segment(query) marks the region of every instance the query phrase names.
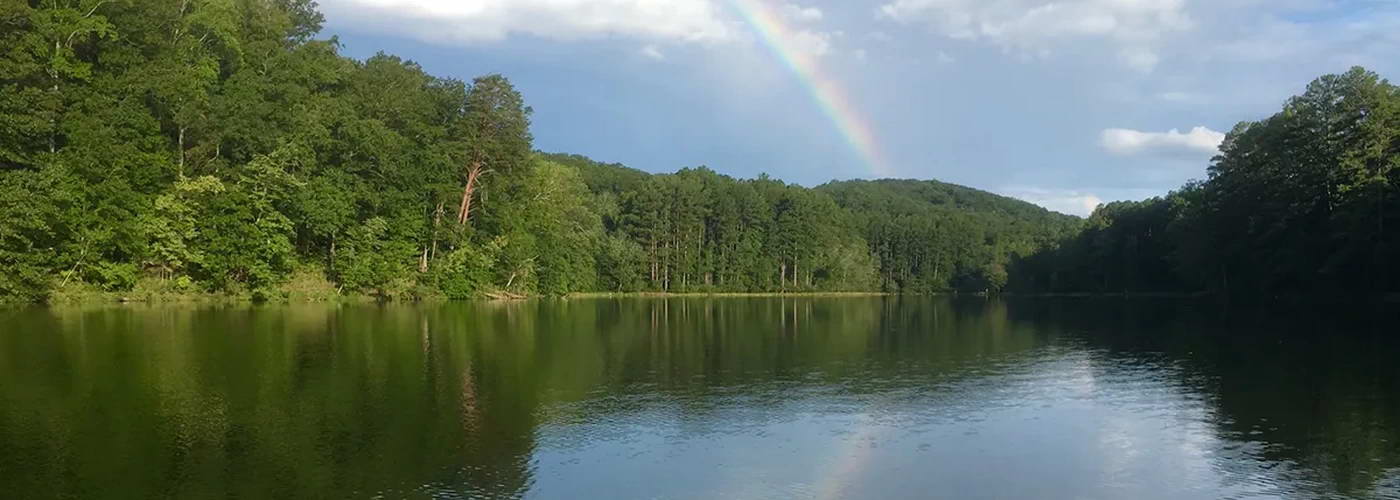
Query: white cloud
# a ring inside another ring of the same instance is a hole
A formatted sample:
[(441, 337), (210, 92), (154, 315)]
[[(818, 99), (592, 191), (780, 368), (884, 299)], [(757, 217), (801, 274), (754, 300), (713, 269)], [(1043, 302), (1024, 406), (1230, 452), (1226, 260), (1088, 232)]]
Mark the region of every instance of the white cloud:
[(1185, 0), (894, 0), (878, 8), (877, 17), (907, 24), (925, 24), (936, 33), (950, 38), (987, 41), (1026, 57), (1047, 57), (1060, 44), (1076, 40), (1107, 40), (1119, 45), (1119, 58), (1127, 67), (1144, 72), (1154, 70), (1160, 59), (1155, 49), (1166, 34), (1192, 29), (1194, 23), (1186, 11)]
[[(833, 52), (835, 39), (844, 38), (844, 32), (839, 30), (833, 31), (824, 31), (812, 28), (798, 28), (797, 25), (816, 23), (824, 19), (824, 13), (821, 9), (814, 7), (805, 7), (795, 3), (782, 3), (778, 13), (788, 20), (790, 30), (785, 30), (784, 42), (792, 50), (810, 59), (814, 59), (825, 56)], [(853, 52), (857, 60), (864, 61), (866, 55), (860, 49)]]
[(937, 61), (941, 64), (951, 64), (956, 62), (955, 58), (944, 51), (937, 51), (936, 57)]
[(1074, 190), (1039, 188), (1041, 187), (1008, 187), (1000, 190), (1001, 194), (1026, 201), (1056, 212), (1087, 217), (1104, 201), (1098, 196), (1091, 193)]
[(832, 46), (832, 33), (818, 32), (806, 30), (800, 30), (791, 35), (789, 42), (794, 49), (806, 55), (820, 57), (830, 53)]
[(1104, 130), (1100, 137), (1100, 145), (1111, 153), (1119, 155), (1130, 155), (1148, 152), (1183, 152), (1212, 154), (1218, 152), (1219, 147), (1225, 138), (1225, 134), (1199, 125), (1185, 134), (1176, 129), (1165, 132), (1146, 132), (1128, 129), (1113, 128)]
[(571, 40), (622, 36), (659, 41), (709, 41), (730, 39), (734, 34), (732, 27), (723, 20), (721, 8), (712, 0), (521, 0), (320, 0), (322, 9), (332, 21), (362, 28), (409, 35), (425, 41), (463, 43), (493, 42), (520, 34), (552, 39)]
[(661, 51), (656, 45), (646, 45), (640, 51), (643, 56), (655, 60), (661, 61), (666, 59), (665, 55)]
[(813, 7), (803, 7), (794, 3), (787, 3), (783, 5), (783, 12), (788, 18), (799, 21), (806, 22), (815, 22), (823, 19), (824, 14), (821, 9)]

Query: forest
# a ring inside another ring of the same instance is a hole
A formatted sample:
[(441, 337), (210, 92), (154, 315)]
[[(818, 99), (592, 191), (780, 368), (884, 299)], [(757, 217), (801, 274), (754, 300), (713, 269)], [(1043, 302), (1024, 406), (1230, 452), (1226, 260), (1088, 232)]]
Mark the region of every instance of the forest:
[(963, 186), (921, 180), (854, 180), (808, 188), (769, 178), (737, 179), (700, 166), (662, 175), (533, 148), (527, 101), (501, 74), (466, 81), (432, 76), (416, 63), (383, 53), (359, 61), (342, 55), (338, 40), (318, 38), (323, 20), (312, 0), (31, 0), (0, 4), (0, 288), (0, 300), (17, 302), (65, 301), (88, 296), (155, 298), (211, 294), (267, 300), (356, 296), (396, 299), (551, 296), (580, 292), (816, 292), (820, 291), (1085, 293), (1278, 291), (1282, 292), (1393, 291), (1396, 236), (1384, 230), (1400, 204), (1390, 195), (1400, 160), (1400, 92), (1374, 74), (1359, 69), (1317, 80), (1273, 118), (1236, 127), (1209, 168), (1209, 177), (1158, 199), (1106, 204), (1085, 220)]
[(923, 181), (841, 182), (810, 189), (764, 177), (737, 180), (700, 166), (661, 176), (579, 157), (535, 152), (530, 133), (531, 110), (506, 78), (491, 74), (467, 82), (432, 76), (413, 62), (383, 53), (361, 61), (341, 56), (336, 39), (316, 39), (322, 20), (311, 0), (73, 0), (4, 3), (0, 44), (0, 203), (0, 295), (15, 301), (43, 301), (97, 291), (139, 297), (213, 293), (271, 299), (312, 291), (406, 299), (640, 291), (699, 292), (994, 290), (1004, 286), (1012, 256), (1028, 254), (1072, 233), (1079, 221), (1028, 204), (963, 187)]
[(1344, 73), (1324, 76), (1310, 83), (1302, 94), (1288, 100), (1279, 113), (1259, 121), (1240, 123), (1227, 136), (1203, 180), (1191, 182), (1167, 195), (1138, 202), (1117, 202), (1099, 206), (1078, 234), (1042, 252), (1014, 259), (1010, 289), (1040, 292), (1091, 292), (1100, 293), (1179, 292), (1206, 293), (1234, 297), (1375, 297), (1400, 292), (1400, 268), (1394, 264), (1400, 253), (1400, 237), (1394, 228), (1400, 202), (1393, 194), (1400, 179), (1400, 89), (1361, 67)]

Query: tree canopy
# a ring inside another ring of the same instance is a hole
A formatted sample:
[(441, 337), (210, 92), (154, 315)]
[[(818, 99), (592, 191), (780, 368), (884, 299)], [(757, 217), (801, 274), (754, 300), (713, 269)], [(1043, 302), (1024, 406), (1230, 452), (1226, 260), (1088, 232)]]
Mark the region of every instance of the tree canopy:
[(1279, 113), (1259, 121), (1240, 123), (1228, 134), (1204, 181), (1195, 181), (1161, 198), (1103, 205), (1090, 218), (1084, 231), (1049, 251), (1018, 261), (1013, 267), (1014, 286), (1025, 290), (1116, 292), (1167, 291), (1213, 292), (1230, 295), (1371, 295), (1396, 292), (1400, 284), (1394, 262), (1400, 243), (1394, 227), (1400, 204), (1394, 194), (1400, 180), (1400, 89), (1363, 68), (1354, 68), (1345, 73), (1324, 76), (1311, 83), (1303, 94), (1290, 99)]
[(228, 293), (277, 299), (305, 277), (336, 292), (403, 298), (557, 294), (584, 291), (743, 292), (770, 291), (994, 291), (1281, 290), (1394, 290), (1396, 231), (1386, 229), (1396, 213), (1400, 91), (1363, 69), (1320, 79), (1273, 117), (1236, 127), (1204, 180), (1160, 199), (1105, 205), (1086, 221), (978, 190), (934, 181), (890, 180), (833, 182), (810, 189), (769, 178), (737, 179), (700, 166), (662, 175), (533, 149), (526, 98), (501, 74), (465, 81), (434, 76), (412, 61), (381, 53), (361, 61), (342, 56), (336, 39), (316, 39), (322, 20), (311, 0), (59, 0), (0, 4), (0, 195), (0, 298), (36, 302), (73, 288), (125, 293)]

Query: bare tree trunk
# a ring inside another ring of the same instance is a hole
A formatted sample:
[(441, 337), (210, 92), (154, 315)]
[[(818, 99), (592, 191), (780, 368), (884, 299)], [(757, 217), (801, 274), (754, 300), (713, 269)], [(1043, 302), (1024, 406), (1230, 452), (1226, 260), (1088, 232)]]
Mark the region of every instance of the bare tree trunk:
[(179, 129), (178, 134), (178, 147), (179, 151), (178, 168), (179, 177), (183, 178), (185, 173), (185, 137), (186, 127), (182, 125)]
[(462, 199), (459, 209), (458, 223), (465, 225), (468, 221), (474, 192), (479, 178), (482, 172), (482, 163), (478, 161), (472, 163), (468, 170), (468, 176), (466, 184), (464, 188)]
[(657, 260), (657, 252), (656, 243), (653, 239), (649, 245), (649, 273), (651, 285), (654, 286), (657, 284), (658, 273)]
[[(50, 118), (50, 131), (48, 140), (49, 150), (50, 153), (55, 153), (58, 131), (56, 115)], [(57, 100), (60, 88), (58, 83), (55, 83), (51, 90)], [(56, 42), (55, 52), (59, 50)], [(57, 80), (57, 75), (55, 74), (52, 76)]]
[(439, 202), (436, 208), (434, 218), (434, 226), (432, 239), (430, 260), (436, 260), (436, 256), (438, 248), (438, 229), (440, 226), (443, 214), (444, 204), (443, 202)]

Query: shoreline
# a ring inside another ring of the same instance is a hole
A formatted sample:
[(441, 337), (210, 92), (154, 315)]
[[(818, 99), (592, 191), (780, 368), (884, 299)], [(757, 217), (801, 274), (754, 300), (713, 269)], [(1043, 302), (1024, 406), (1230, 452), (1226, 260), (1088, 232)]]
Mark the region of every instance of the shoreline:
[(294, 292), (280, 297), (260, 299), (248, 294), (210, 293), (134, 293), (98, 292), (61, 294), (41, 302), (0, 302), (0, 308), (35, 306), (63, 308), (106, 305), (129, 306), (248, 305), (275, 304), (355, 304), (388, 303), (413, 304), (457, 302), (507, 302), (558, 299), (658, 299), (681, 298), (860, 298), (883, 297), (966, 297), (1014, 299), (1043, 299), (1208, 300), (1261, 304), (1321, 304), (1355, 302), (1390, 304), (1400, 303), (1400, 293), (1369, 295), (1282, 295), (1249, 299), (1229, 298), (1210, 292), (1129, 292), (1107, 293), (1072, 292), (1057, 293), (979, 292), (947, 292), (913, 293), (851, 291), (829, 292), (576, 292), (560, 296), (490, 293), (467, 299), (450, 299), (438, 297), (406, 297), (388, 298), (359, 294), (340, 294), (333, 291), (327, 293)]
[(812, 298), (828, 297), (832, 298), (851, 297), (874, 297), (897, 296), (902, 294), (886, 292), (578, 292), (565, 295), (560, 298), (571, 299), (578, 298), (582, 299), (601, 298), (691, 298), (695, 297), (744, 298), (807, 297)]

